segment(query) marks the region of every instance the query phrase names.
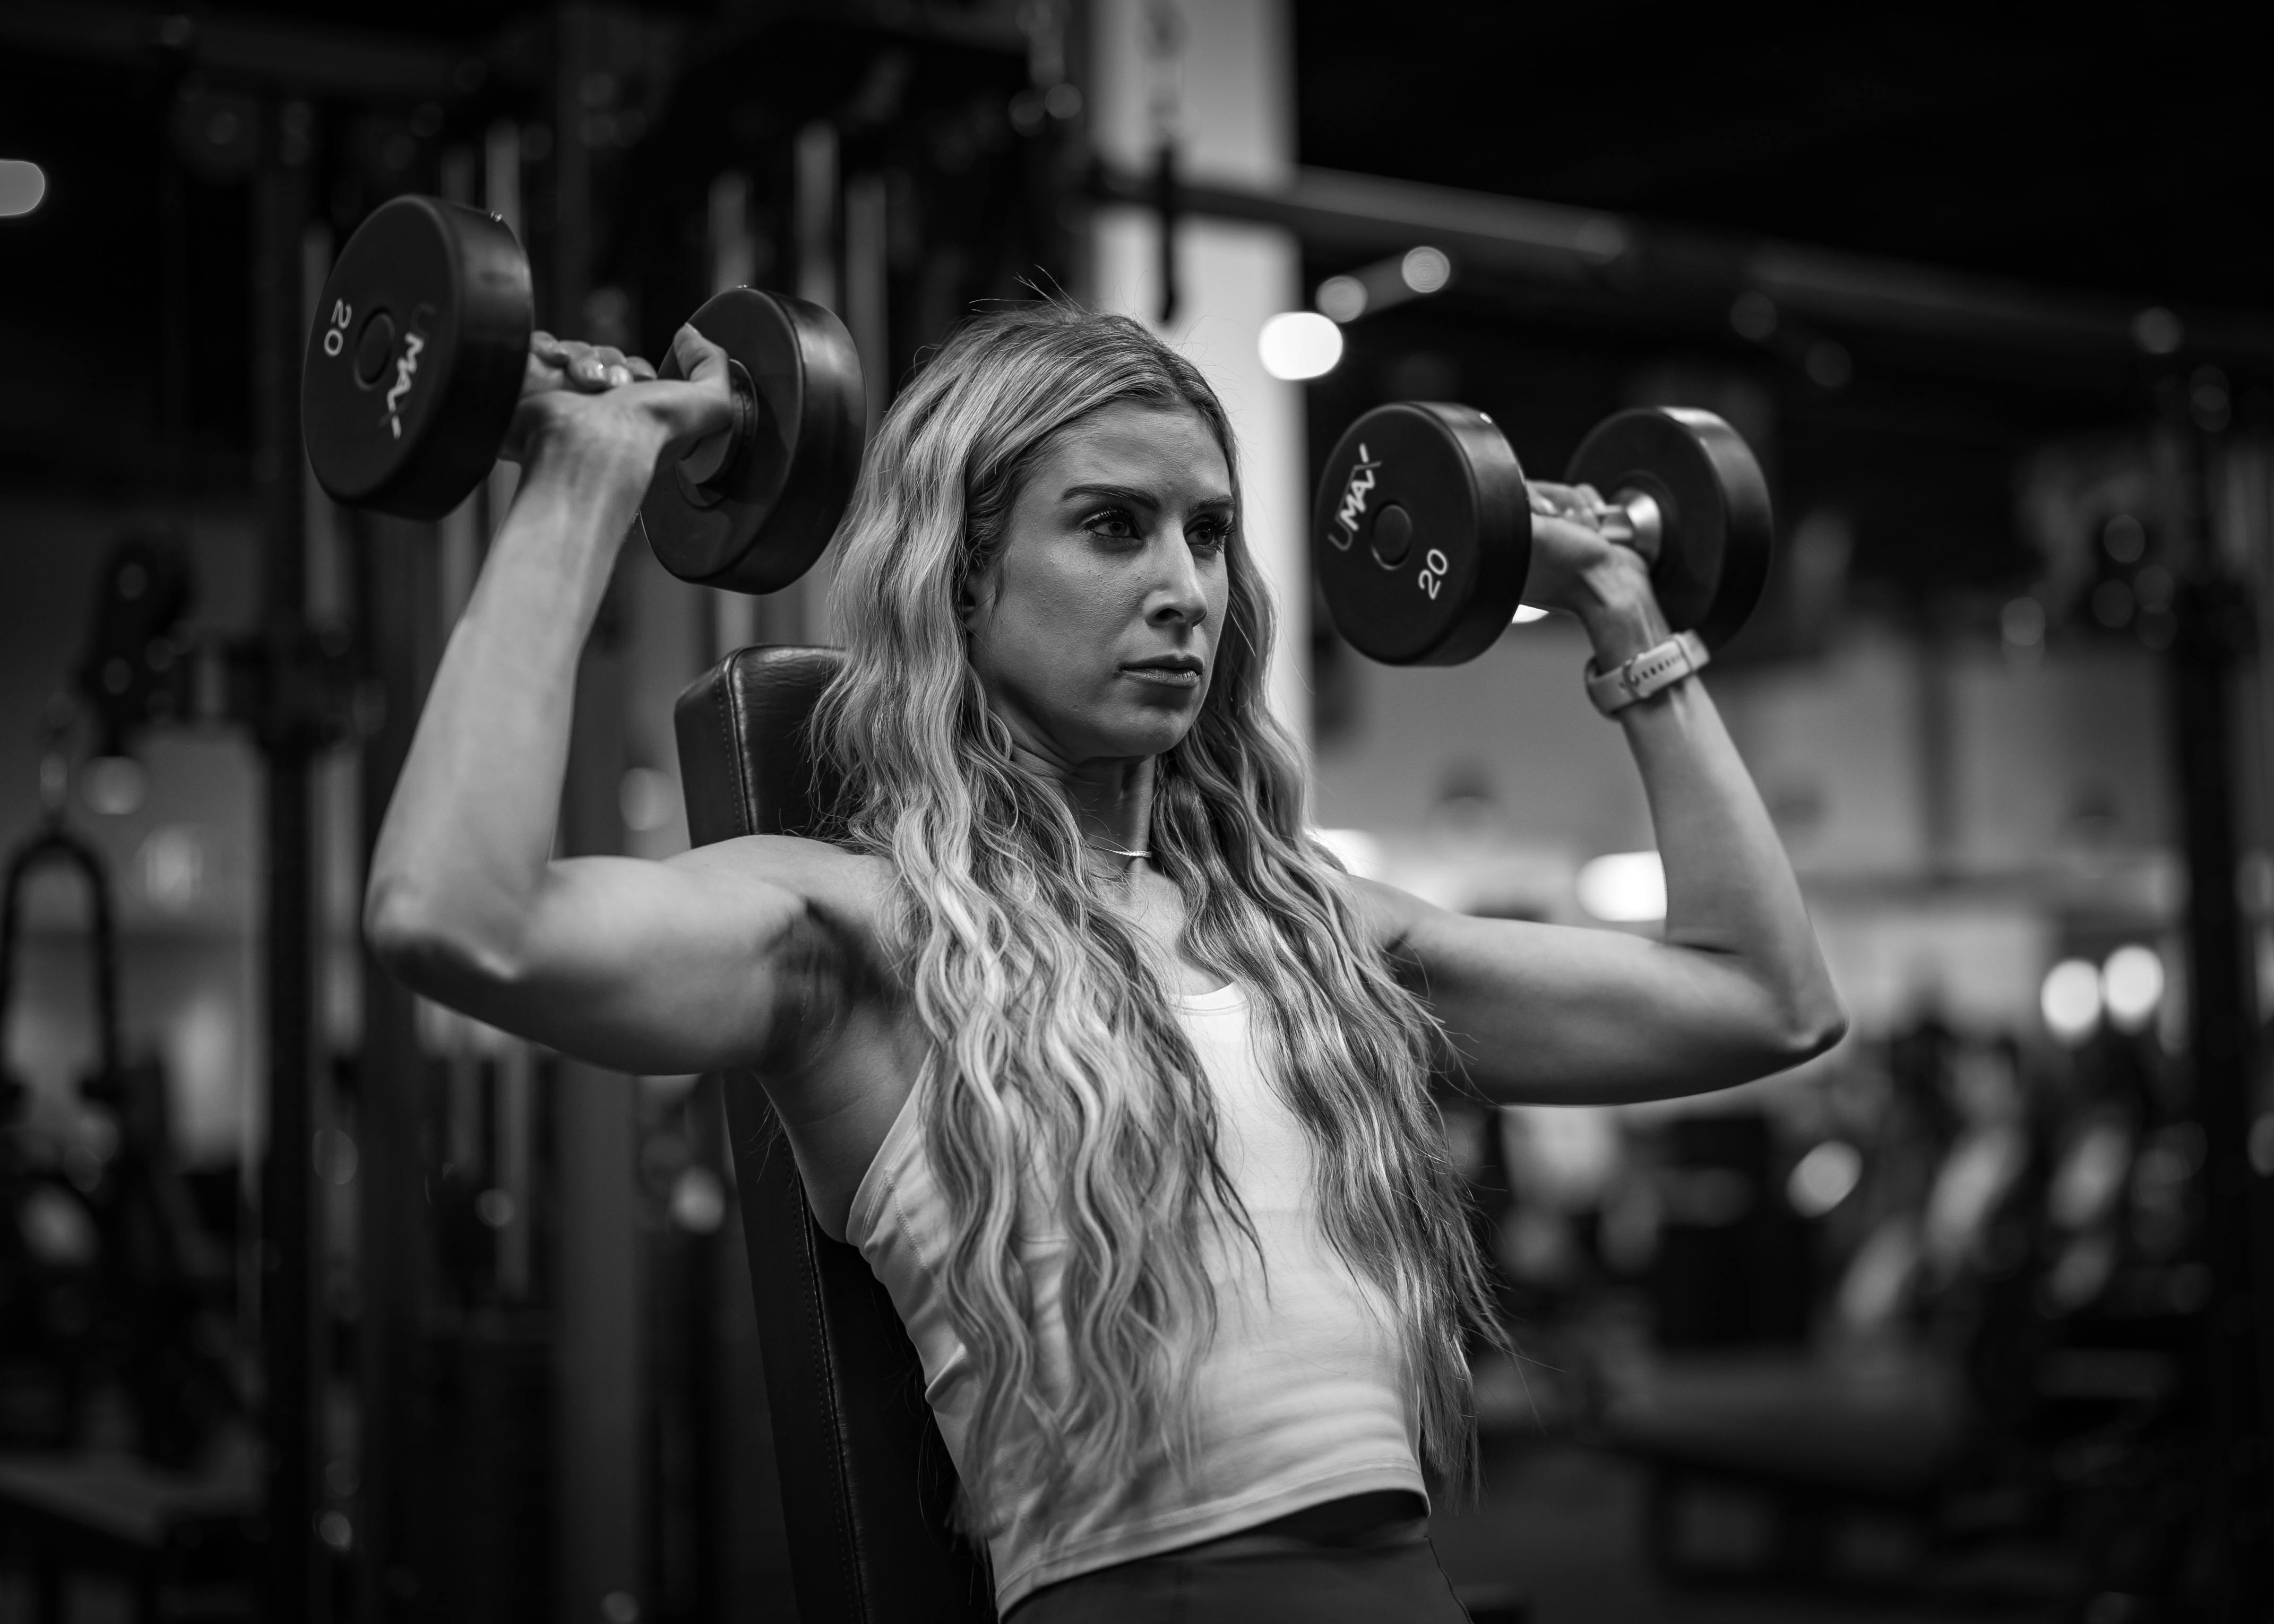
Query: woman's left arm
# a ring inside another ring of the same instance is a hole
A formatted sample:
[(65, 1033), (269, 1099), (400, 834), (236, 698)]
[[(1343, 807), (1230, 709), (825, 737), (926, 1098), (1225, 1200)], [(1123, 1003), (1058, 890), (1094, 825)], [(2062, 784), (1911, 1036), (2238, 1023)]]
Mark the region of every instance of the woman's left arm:
[[(1798, 1064), (1838, 1042), (1848, 1025), (1790, 868), (1763, 802), (1700, 680), (1691, 676), (1617, 713), (1643, 778), (1665, 872), (1668, 908), (1661, 940), (1616, 932), (1473, 918), (1435, 908), (1386, 884), (1359, 883), (1381, 941), (1448, 1026), (1473, 1079), (1489, 1096), (1507, 1102), (1612, 1103), (1704, 1092), (1735, 1085)], [(1576, 613), (1590, 634), (1599, 670), (1609, 668), (1669, 635), (1638, 556), (1602, 538), (1583, 501), (1536, 518), (1529, 600)]]

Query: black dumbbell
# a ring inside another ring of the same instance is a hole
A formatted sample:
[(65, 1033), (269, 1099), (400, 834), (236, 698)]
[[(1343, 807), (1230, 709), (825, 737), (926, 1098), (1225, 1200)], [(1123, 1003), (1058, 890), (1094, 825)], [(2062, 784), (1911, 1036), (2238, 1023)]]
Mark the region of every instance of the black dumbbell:
[[(1312, 538), (1315, 568), (1335, 627), (1360, 653), (1393, 665), (1450, 665), (1473, 658), (1499, 638), (1522, 602), (1530, 561), (1532, 511), (1524, 473), (1506, 439), (1486, 414), (1464, 405), (1401, 402), (1373, 410), (1352, 424), (1329, 456), (1318, 488)], [(1653, 407), (1619, 412), (1594, 428), (1572, 458), (1565, 482), (1593, 486), (1615, 510), (1606, 530), (1649, 560), (1653, 587), (1672, 628), (1694, 631), (1712, 648), (1726, 643), (1753, 611), (1766, 581), (1774, 534), (1766, 483), (1749, 447), (1724, 420), (1706, 410)]]
[[(436, 520), (460, 504), (494, 464), (520, 394), (534, 317), (528, 261), (509, 229), (493, 214), (426, 197), (402, 197), (378, 208), (350, 239), (327, 282), (304, 365), (303, 436), (318, 482), (337, 501), (417, 520)], [(737, 414), (732, 430), (664, 456), (642, 504), (643, 526), (660, 562), (688, 581), (758, 593), (792, 583), (820, 555), (849, 500), (864, 444), (864, 399), (857, 355), (842, 324), (825, 308), (780, 295), (741, 288), (715, 296), (689, 320), (728, 354)]]

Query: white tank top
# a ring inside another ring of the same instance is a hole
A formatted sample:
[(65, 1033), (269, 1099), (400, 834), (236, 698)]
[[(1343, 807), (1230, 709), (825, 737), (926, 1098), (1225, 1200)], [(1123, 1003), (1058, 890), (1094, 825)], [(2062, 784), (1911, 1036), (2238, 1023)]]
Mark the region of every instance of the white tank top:
[[(1026, 1504), (990, 1543), (999, 1611), (1005, 1613), (1034, 1589), (1103, 1567), (1216, 1538), (1342, 1496), (1389, 1489), (1427, 1494), (1389, 1301), (1336, 1254), (1320, 1223), (1308, 1136), (1258, 1063), (1246, 994), (1231, 987), (1177, 1001), (1178, 1016), (1217, 1096), (1221, 1160), (1254, 1224), (1262, 1259), (1237, 1235), (1216, 1248), (1218, 1329), (1196, 1365), (1197, 1455), (1186, 1471), (1159, 1468), (1129, 1496)], [(856, 1192), (847, 1232), (890, 1294), (921, 1357), (928, 1399), (958, 1470), (965, 1470), (973, 1369), (951, 1326), (938, 1277), (950, 1226), (947, 1207), (922, 1152), (919, 1088), (902, 1109)], [(1064, 1369), (1064, 1334), (1051, 1337), (1058, 1293), (1047, 1241), (1029, 1255), (1047, 1357), (1054, 1343)]]

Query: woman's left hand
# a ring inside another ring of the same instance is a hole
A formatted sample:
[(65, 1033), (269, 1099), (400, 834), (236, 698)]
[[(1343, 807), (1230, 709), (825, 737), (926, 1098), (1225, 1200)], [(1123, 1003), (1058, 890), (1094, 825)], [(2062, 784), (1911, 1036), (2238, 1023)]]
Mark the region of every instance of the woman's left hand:
[(651, 362), (611, 347), (560, 339), (542, 331), (532, 334), (517, 408), (503, 453), (508, 461), (528, 462), (539, 444), (556, 439), (602, 443), (630, 435), (650, 462), (665, 443), (697, 440), (731, 425), (734, 412), (726, 351), (689, 327), (682, 327), (674, 336), (672, 352), (680, 377), (663, 380)]
[(1640, 553), (1607, 535), (1603, 524), (1613, 510), (1592, 486), (1533, 482), (1528, 488), (1532, 510), (1531, 561), (1523, 598), (1532, 606), (1572, 613), (1586, 626), (1601, 655), (1619, 660), (1668, 635), (1649, 577), (1649, 565)]

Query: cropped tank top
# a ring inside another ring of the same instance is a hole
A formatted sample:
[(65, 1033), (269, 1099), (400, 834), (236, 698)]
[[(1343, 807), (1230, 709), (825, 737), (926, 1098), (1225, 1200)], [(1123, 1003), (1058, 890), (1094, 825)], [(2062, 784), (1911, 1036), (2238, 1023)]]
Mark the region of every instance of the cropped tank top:
[[(1217, 1538), (1340, 1497), (1385, 1489), (1427, 1494), (1390, 1303), (1334, 1252), (1321, 1222), (1308, 1136), (1260, 1064), (1245, 992), (1233, 987), (1178, 1001), (1178, 1015), (1216, 1095), (1220, 1159), (1254, 1225), (1260, 1249), (1234, 1236), (1215, 1247), (1218, 1327), (1195, 1363), (1195, 1457), (1180, 1470), (1163, 1463), (1124, 1492), (1022, 1502), (990, 1544), (999, 1612), (1005, 1613), (1032, 1590), (1097, 1568)], [(939, 1279), (950, 1215), (922, 1150), (921, 1084), (900, 1111), (856, 1192), (847, 1232), (891, 1296), (921, 1358), (927, 1397), (958, 1470), (968, 1471), (967, 1427), (975, 1397), (972, 1365), (953, 1327)], [(1052, 1244), (1044, 1237), (1028, 1255), (1047, 1357), (1057, 1298)]]

